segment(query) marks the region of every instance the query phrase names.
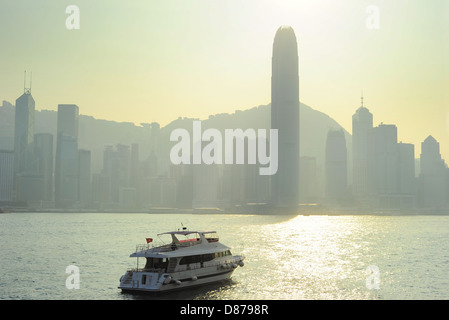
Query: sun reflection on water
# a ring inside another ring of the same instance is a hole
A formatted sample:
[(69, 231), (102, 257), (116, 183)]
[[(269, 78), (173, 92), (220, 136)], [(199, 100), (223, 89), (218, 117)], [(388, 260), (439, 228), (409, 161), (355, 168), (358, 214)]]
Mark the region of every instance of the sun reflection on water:
[(357, 241), (363, 231), (353, 219), (344, 219), (344, 217), (318, 216), (298, 216), (287, 220), (256, 226), (252, 226), (253, 230), (244, 234), (258, 234), (258, 240), (245, 238), (246, 242), (243, 252), (252, 268), (236, 272), (236, 278), (241, 279), (242, 288), (251, 293), (251, 285), (245, 287), (244, 283), (254, 283), (249, 278), (257, 283), (258, 290), (252, 293), (254, 299), (307, 299), (311, 298), (334, 299), (343, 299), (347, 296), (363, 298), (369, 298), (376, 292), (371, 292), (366, 289), (366, 259), (362, 259), (367, 250), (366, 243)]
[[(117, 281), (126, 269), (136, 264), (128, 259), (132, 245), (160, 231), (172, 230), (181, 220), (185, 225), (204, 230), (215, 230), (219, 233), (221, 242), (231, 247), (232, 253), (246, 255), (245, 266), (236, 268), (231, 281), (180, 292), (163, 298), (184, 299), (266, 299), (271, 300), (304, 299), (445, 299), (449, 298), (447, 270), (449, 259), (449, 216), (381, 216), (345, 215), (337, 216), (315, 215), (294, 217), (253, 215), (165, 215), (162, 219), (160, 214), (88, 214), (25, 213), (3, 216), (1, 221), (4, 226), (0, 251), (2, 258), (2, 296), (17, 299), (99, 299), (136, 299), (133, 295), (122, 294), (117, 287)], [(66, 290), (66, 265), (77, 265), (82, 272), (81, 290)], [(23, 237), (33, 240), (33, 250), (29, 251)], [(367, 272), (376, 269), (378, 274)]]

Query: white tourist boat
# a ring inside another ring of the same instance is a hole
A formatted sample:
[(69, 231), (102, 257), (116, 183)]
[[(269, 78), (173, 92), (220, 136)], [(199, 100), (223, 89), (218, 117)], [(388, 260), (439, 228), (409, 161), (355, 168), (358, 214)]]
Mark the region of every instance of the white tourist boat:
[[(121, 277), (119, 287), (122, 291), (159, 292), (196, 286), (229, 279), (236, 268), (243, 265), (244, 256), (231, 254), (230, 248), (219, 242), (219, 237), (215, 231), (190, 231), (185, 228), (181, 230), (158, 234), (158, 237), (165, 235), (171, 235), (171, 242), (157, 246), (153, 245), (152, 239), (147, 239), (147, 244), (137, 246), (136, 251), (129, 256), (137, 258), (137, 267), (129, 270)], [(139, 258), (145, 258), (145, 263), (144, 267), (139, 267)]]

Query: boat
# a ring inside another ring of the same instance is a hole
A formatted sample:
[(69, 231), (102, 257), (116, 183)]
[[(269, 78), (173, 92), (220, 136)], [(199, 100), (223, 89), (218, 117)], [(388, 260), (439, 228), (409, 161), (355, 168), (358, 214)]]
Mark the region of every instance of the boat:
[[(127, 270), (120, 280), (119, 288), (124, 292), (164, 292), (229, 280), (236, 268), (244, 266), (244, 256), (232, 254), (230, 248), (220, 242), (216, 231), (191, 231), (184, 227), (180, 230), (167, 232), (156, 235), (160, 238), (164, 235), (170, 235), (172, 240), (155, 246), (152, 238), (147, 238), (146, 244), (136, 246), (136, 251), (129, 256), (137, 259), (137, 267)], [(145, 258), (145, 263), (144, 267), (139, 267), (139, 258)]]

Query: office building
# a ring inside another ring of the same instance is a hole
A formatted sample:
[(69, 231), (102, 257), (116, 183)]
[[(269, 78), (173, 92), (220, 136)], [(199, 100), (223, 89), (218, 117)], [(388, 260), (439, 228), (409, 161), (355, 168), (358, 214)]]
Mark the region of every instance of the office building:
[(326, 197), (328, 200), (335, 201), (346, 199), (348, 197), (347, 172), (347, 152), (345, 136), (343, 130), (338, 130), (330, 129), (328, 133), (326, 141), (325, 162), (326, 189)]
[(271, 178), (271, 201), (275, 206), (296, 209), (299, 203), (299, 93), (299, 78), (298, 53), (296, 37), (292, 27), (280, 27), (277, 31), (274, 39), (272, 61), (271, 102), (271, 129), (278, 129), (278, 170)]
[(55, 205), (59, 208), (71, 208), (77, 205), (79, 196), (78, 197), (79, 186), (78, 188), (79, 177), (78, 133), (79, 111), (78, 106), (71, 104), (58, 104), (57, 127), (57, 141), (55, 165)]
[(362, 106), (358, 109), (352, 117), (352, 143), (353, 165), (353, 178), (352, 189), (355, 197), (366, 197), (368, 194), (368, 136), (373, 128), (373, 116), (367, 108), (363, 107), (363, 97), (362, 100)]

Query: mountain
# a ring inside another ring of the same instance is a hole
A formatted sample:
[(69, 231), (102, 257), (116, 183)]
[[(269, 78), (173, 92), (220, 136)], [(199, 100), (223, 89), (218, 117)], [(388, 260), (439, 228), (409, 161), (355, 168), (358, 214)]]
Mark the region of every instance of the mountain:
[[(160, 129), (158, 124), (143, 123), (139, 125), (131, 123), (102, 120), (85, 115), (80, 115), (79, 122), (79, 148), (91, 150), (92, 158), (92, 174), (101, 171), (103, 160), (103, 151), (105, 146), (121, 144), (130, 145), (134, 143), (139, 144), (139, 156), (141, 161), (147, 159), (153, 149), (157, 149), (162, 156), (162, 162), (169, 160), (169, 150), (174, 143), (170, 141), (170, 133), (177, 128), (184, 128), (191, 131), (194, 118), (178, 118)], [(316, 157), (317, 165), (323, 171), (325, 145), (328, 130), (342, 128), (337, 122), (325, 114), (301, 103), (300, 108), (300, 150), (301, 156)], [(208, 119), (202, 120), (202, 128), (215, 128), (220, 130), (240, 128), (270, 129), (270, 104), (255, 107), (245, 110), (237, 110), (231, 114), (220, 114), (210, 115)], [(5, 101), (0, 108), (0, 149), (13, 149), (14, 121), (14, 106)], [(54, 137), (54, 145), (56, 149), (57, 112), (48, 110), (37, 110), (35, 114), (35, 133), (51, 133)], [(345, 133), (348, 153), (352, 153), (350, 133), (343, 129)]]
[[(302, 103), (300, 105), (300, 156), (316, 157), (317, 161), (317, 165), (323, 169), (327, 134), (330, 129), (342, 129), (345, 134), (348, 154), (351, 154), (352, 146), (352, 142), (351, 135), (344, 129), (333, 119), (327, 115), (310, 107)], [(263, 105), (242, 111), (238, 110), (231, 114), (218, 114), (209, 116), (209, 118), (202, 121), (202, 128), (203, 132), (207, 128), (215, 128), (223, 132), (225, 128), (230, 129), (240, 128), (244, 130), (248, 128), (261, 129), (270, 129), (271, 105), (267, 105)], [(199, 119), (185, 118), (179, 118), (161, 129), (160, 136), (160, 141), (165, 141), (169, 142), (170, 134), (175, 128), (182, 128), (186, 129), (190, 132), (192, 129), (192, 121)], [(169, 155), (169, 150), (164, 150), (163, 153)]]

